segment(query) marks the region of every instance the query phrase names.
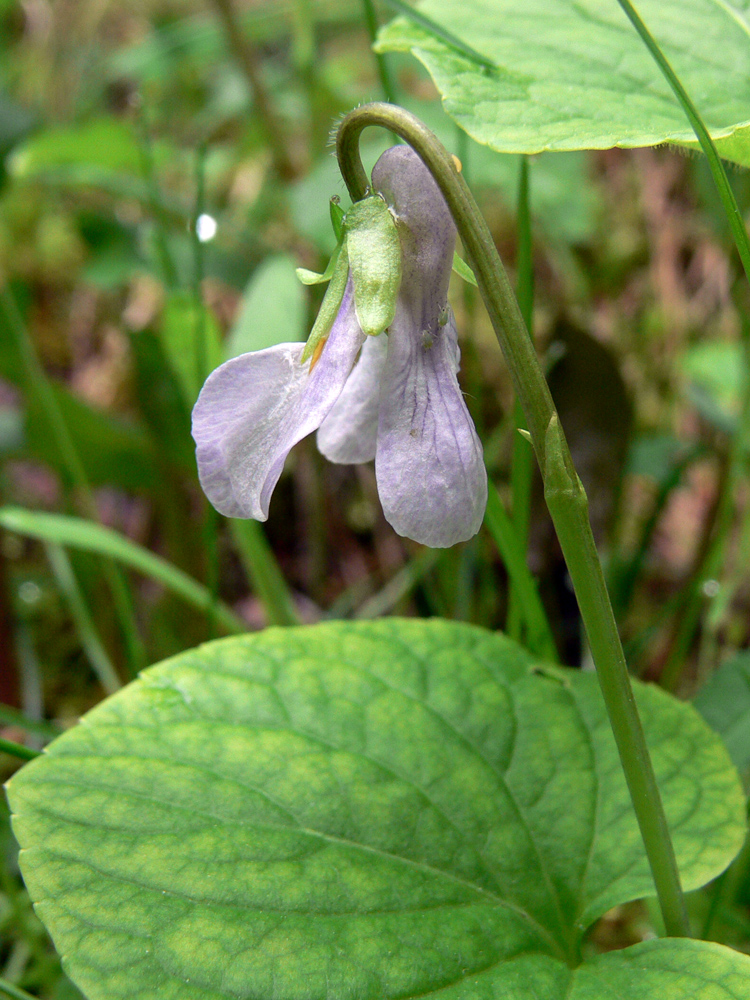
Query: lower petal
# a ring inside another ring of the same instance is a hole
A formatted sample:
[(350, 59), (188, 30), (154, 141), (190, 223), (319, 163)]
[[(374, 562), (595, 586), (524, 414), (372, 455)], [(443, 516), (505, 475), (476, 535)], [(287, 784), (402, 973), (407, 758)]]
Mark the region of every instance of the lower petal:
[(432, 335), (415, 336), (410, 322), (397, 316), (391, 327), (386, 367), (382, 384), (376, 459), (378, 489), (385, 516), (398, 533), (430, 547), (447, 547), (474, 536), (481, 526), (487, 501), (487, 481), (481, 446), (456, 378), (457, 364), (456, 331), (452, 317)]
[(342, 464), (361, 464), (375, 459), (380, 385), (386, 359), (387, 347), (387, 336), (382, 334), (378, 336), (368, 336), (362, 349), (360, 357), (336, 402), (318, 430), (317, 445), (322, 454), (331, 461)]
[(350, 283), (329, 337), (318, 361), (301, 363), (303, 344), (283, 344), (232, 359), (214, 371), (205, 383), (194, 409), (192, 432), (197, 445), (197, 460), (201, 485), (214, 507), (225, 516), (266, 520), (271, 495), (281, 473), (288, 451), (301, 439), (318, 428), (343, 389), (364, 339), (355, 316)]

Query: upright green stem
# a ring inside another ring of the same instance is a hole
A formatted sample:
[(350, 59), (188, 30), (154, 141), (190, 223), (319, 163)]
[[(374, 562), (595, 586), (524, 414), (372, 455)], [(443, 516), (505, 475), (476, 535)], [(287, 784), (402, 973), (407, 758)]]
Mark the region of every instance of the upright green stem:
[(18, 758), (24, 760), (31, 760), (40, 755), (38, 751), (34, 750), (16, 742), (0, 738), (0, 753), (4, 753)]
[[(205, 197), (205, 173), (206, 145), (202, 144), (197, 153), (195, 167), (196, 194), (192, 224), (193, 268), (193, 294), (195, 314), (194, 338), (195, 342), (196, 384), (202, 385), (210, 373), (209, 349), (207, 339), (206, 309), (203, 301), (204, 251), (199, 231), (199, 221), (204, 211)], [(212, 505), (204, 501), (204, 523), (203, 528), (207, 565), (207, 584), (212, 596), (212, 606), (208, 614), (210, 638), (214, 638), (218, 632), (216, 611), (219, 597), (219, 553), (218, 540), (219, 524), (218, 515)]]
[(36, 1000), (34, 996), (4, 979), (0, 979), (0, 996), (11, 998), (11, 1000)]
[[(390, 103), (396, 103), (396, 90), (387, 57), (383, 53), (374, 52), (381, 86), (385, 100)], [(363, 4), (365, 19), (370, 37), (371, 43), (375, 42), (378, 29), (378, 23), (373, 0), (362, 0)]]
[(248, 575), (253, 589), (261, 601), (268, 617), (268, 623), (274, 625), (293, 625), (300, 624), (300, 619), (295, 607), (293, 598), (260, 523), (251, 520), (231, 519), (230, 523), (232, 535), (244, 567)]
[(553, 662), (558, 660), (556, 645), (533, 577), (527, 565), (525, 547), (521, 547), (516, 524), (506, 513), (501, 499), (494, 484), (490, 478), (485, 523), (501, 555), (507, 571), (511, 589), (517, 601), (518, 621), (525, 626), (527, 648), (533, 653)]
[(170, 251), (168, 238), (169, 224), (160, 189), (154, 159), (152, 142), (144, 105), (142, 116), (138, 119), (139, 131), (139, 154), (142, 174), (146, 187), (155, 229), (155, 247), (164, 282), (170, 289), (179, 285), (177, 270)]
[(741, 213), (715, 145), (695, 105), (685, 90), (668, 60), (642, 20), (630, 0), (616, 0), (633, 25), (654, 59), (676, 96), (692, 127), (702, 149), (705, 154), (739, 254), (746, 277), (750, 283), (750, 244)]
[(7, 705), (0, 703), (0, 724), (21, 728), (32, 734), (38, 735), (50, 740), (61, 734), (63, 730), (56, 724), (50, 721), (31, 718), (22, 711)]
[[(520, 400), (516, 399), (514, 406), (514, 430), (512, 448), (511, 483), (513, 525), (520, 549), (525, 555), (528, 544), (533, 456), (531, 447), (526, 437), (518, 431), (527, 429)], [(528, 156), (520, 156), (520, 163), (518, 193), (518, 228), (517, 293), (519, 306), (528, 331), (532, 331), (533, 305), (534, 292)], [(510, 636), (519, 640), (521, 619), (519, 597), (516, 586), (510, 586), (507, 632)]]
[[(617, 0), (620, 6), (631, 22), (669, 84), (689, 121), (705, 155), (739, 255), (746, 278), (750, 284), (750, 242), (741, 213), (716, 147), (697, 108), (687, 93), (671, 65), (630, 0)], [(741, 459), (743, 429), (741, 421), (733, 441), (726, 496), (720, 497), (717, 518), (720, 527), (700, 569), (697, 584), (709, 574), (713, 575), (719, 571), (725, 538), (731, 521), (732, 486), (738, 470), (738, 454)], [(662, 679), (669, 688), (676, 683), (693, 634), (700, 618), (701, 602), (700, 592), (697, 587), (691, 588), (689, 605), (680, 627), (677, 641)], [(745, 399), (748, 394), (746, 380)]]
[(61, 546), (53, 543), (45, 543), (46, 553), (59, 587), (67, 603), (85, 653), (101, 684), (107, 694), (111, 694), (123, 686), (100, 638), (67, 554)]
[(359, 135), (367, 125), (379, 125), (399, 134), (414, 149), (431, 172), (450, 209), (474, 273), (524, 411), (546, 487), (549, 505), (571, 576), (588, 636), (599, 680), (644, 843), (669, 936), (688, 936), (689, 928), (675, 857), (656, 780), (632, 692), (629, 676), (588, 519), (586, 496), (573, 468), (569, 450), (529, 334), (490, 233), (474, 199), (448, 152), (422, 122), (402, 109), (383, 104), (371, 104), (354, 110), (340, 123), (337, 139), (337, 154), (342, 174), (354, 202), (365, 196), (369, 184), (358, 151)]

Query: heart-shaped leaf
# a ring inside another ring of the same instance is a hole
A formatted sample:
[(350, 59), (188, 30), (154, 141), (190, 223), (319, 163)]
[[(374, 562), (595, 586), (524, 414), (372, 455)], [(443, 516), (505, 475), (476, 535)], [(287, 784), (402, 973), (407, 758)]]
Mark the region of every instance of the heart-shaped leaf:
[[(75, 982), (94, 1000), (162, 996), (172, 998), (408, 998), (443, 989), (458, 996), (565, 996), (584, 931), (597, 916), (617, 904), (654, 890), (594, 675), (540, 665), (510, 640), (478, 628), (441, 621), (386, 620), (277, 630), (212, 643), (161, 664), (94, 710), (12, 779), (8, 788), (27, 886)], [(718, 874), (738, 851), (745, 833), (743, 792), (726, 750), (692, 708), (641, 684), (636, 689), (686, 888), (696, 887)], [(575, 979), (581, 998), (590, 996), (598, 965)], [(546, 981), (546, 992), (512, 991), (524, 979)]]
[[(378, 50), (410, 50), (426, 66), (442, 95), (446, 110), (476, 141), (506, 152), (645, 146), (665, 142), (696, 144), (694, 133), (660, 71), (615, 0), (430, 0), (417, 8), (480, 56), (476, 59), (410, 20), (400, 16), (380, 32)], [(724, 157), (750, 165), (750, 4), (745, 0), (639, 0), (637, 8), (700, 110)]]

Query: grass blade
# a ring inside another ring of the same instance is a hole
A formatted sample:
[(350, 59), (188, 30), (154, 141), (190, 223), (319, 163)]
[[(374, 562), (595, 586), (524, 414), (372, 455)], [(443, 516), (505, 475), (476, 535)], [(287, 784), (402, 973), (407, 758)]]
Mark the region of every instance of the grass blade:
[(68, 555), (59, 544), (48, 543), (45, 547), (48, 560), (52, 569), (58, 586), (67, 604), (86, 655), (103, 688), (108, 694), (112, 694), (122, 686), (119, 676), (98, 634), (84, 596), (76, 577)]
[[(103, 555), (132, 568), (157, 581), (192, 605), (206, 613), (213, 607), (213, 597), (209, 590), (177, 567), (115, 531), (97, 523), (70, 516), (35, 512), (13, 507), (0, 508), (0, 526), (10, 531), (46, 542)], [(224, 602), (218, 602), (216, 609), (217, 620), (228, 633), (240, 633), (248, 630), (246, 625)]]
[(531, 651), (557, 663), (558, 657), (555, 643), (535, 582), (527, 565), (524, 552), (520, 547), (515, 526), (507, 514), (496, 488), (490, 479), (488, 483), (488, 502), (485, 517), (485, 525), (496, 544), (505, 565), (512, 586), (515, 590), (521, 611), (526, 624), (526, 645)]

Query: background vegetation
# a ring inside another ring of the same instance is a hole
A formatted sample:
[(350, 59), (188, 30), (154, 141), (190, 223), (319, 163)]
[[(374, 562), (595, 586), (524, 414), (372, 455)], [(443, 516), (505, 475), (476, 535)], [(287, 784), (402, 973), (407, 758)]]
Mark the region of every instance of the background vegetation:
[[(335, 242), (327, 214), (330, 195), (347, 198), (328, 144), (332, 122), (356, 104), (391, 94), (424, 119), (459, 157), (512, 273), (519, 257), (517, 206), (520, 159), (476, 145), (446, 117), (426, 72), (408, 55), (392, 54), (380, 65), (372, 53), (365, 7), (336, 0), (274, 0), (230, 5), (227, 0), (25, 0), (1, 0), (0, 22), (0, 525), (0, 737), (35, 748), (145, 666), (219, 634), (276, 623), (398, 614), (446, 617), (514, 630), (504, 569), (488, 532), (449, 551), (424, 550), (395, 535), (381, 515), (372, 468), (327, 465), (310, 438), (294, 450), (264, 526), (226, 522), (211, 511), (197, 486), (189, 412), (205, 375), (225, 357), (308, 335), (321, 292), (298, 284), (293, 268), (323, 269)], [(535, 334), (592, 508), (592, 514), (631, 668), (690, 698), (726, 663), (704, 712), (729, 738), (750, 721), (750, 658), (742, 658), (750, 627), (750, 493), (746, 479), (748, 390), (741, 324), (748, 303), (703, 158), (661, 148), (539, 155), (530, 159)], [(513, 425), (510, 382), (475, 289), (457, 280), (451, 296), (461, 332), (462, 382), (498, 490), (508, 504)], [(74, 996), (18, 877), (14, 843), (4, 816), (0, 868), (0, 977), (42, 997)], [(575, 605), (537, 483), (533, 491), (529, 559), (555, 632), (561, 662), (587, 666)], [(743, 855), (722, 880), (690, 898), (703, 932), (750, 952), (750, 865)], [(620, 947), (650, 935), (653, 916), (640, 904), (612, 911), (596, 929), (598, 947)], [(731, 176), (743, 213), (750, 208), (746, 171)], [(370, 165), (389, 140), (366, 135)], [(20, 762), (0, 754), (3, 778)], [(748, 770), (741, 744), (734, 761)], [(40, 519), (44, 512), (79, 520)]]

